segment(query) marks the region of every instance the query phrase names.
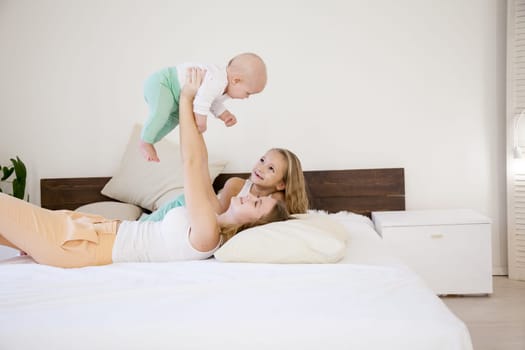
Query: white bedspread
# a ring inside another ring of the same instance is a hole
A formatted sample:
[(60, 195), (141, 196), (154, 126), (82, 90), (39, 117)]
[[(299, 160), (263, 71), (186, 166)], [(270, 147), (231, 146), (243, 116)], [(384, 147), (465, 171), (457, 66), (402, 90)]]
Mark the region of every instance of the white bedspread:
[(22, 349), (84, 349), (88, 350), (123, 349), (224, 349), (232, 350), (283, 349), (379, 349), (472, 350), (470, 337), (466, 327), (421, 280), (386, 251), (376, 233), (365, 223), (357, 221), (346, 225), (352, 230), (347, 257), (339, 264), (287, 265), (224, 263), (215, 260), (169, 263), (132, 263), (77, 269), (62, 269), (33, 264), (29, 258), (16, 258), (0, 265), (0, 350)]

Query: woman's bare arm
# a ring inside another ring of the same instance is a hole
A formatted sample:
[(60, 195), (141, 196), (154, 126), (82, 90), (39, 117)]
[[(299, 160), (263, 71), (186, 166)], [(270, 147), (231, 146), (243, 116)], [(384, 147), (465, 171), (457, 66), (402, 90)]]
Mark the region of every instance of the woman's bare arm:
[(190, 241), (196, 250), (208, 251), (216, 247), (219, 241), (219, 228), (214, 207), (210, 199), (210, 190), (213, 194), (208, 167), (208, 152), (202, 134), (198, 131), (193, 112), (193, 99), (203, 79), (204, 73), (201, 69), (191, 69), (186, 82), (182, 90), (179, 105), (179, 122), (181, 153), (184, 170), (184, 189), (187, 209), (188, 209), (191, 228), (190, 235)]

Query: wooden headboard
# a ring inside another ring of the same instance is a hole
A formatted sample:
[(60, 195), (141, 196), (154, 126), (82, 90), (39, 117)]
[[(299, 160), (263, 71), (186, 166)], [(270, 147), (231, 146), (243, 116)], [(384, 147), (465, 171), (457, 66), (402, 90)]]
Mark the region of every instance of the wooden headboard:
[[(345, 210), (369, 216), (372, 211), (397, 210), (405, 210), (404, 168), (387, 168), (385, 169), (331, 170), (311, 171), (305, 171), (304, 174), (310, 201), (310, 208), (336, 212)], [(100, 194), (101, 190), (111, 177), (86, 177), (84, 178), (53, 178), (41, 179), (40, 183), (41, 193), (41, 206), (50, 209), (68, 209), (73, 210), (82, 205), (94, 202), (113, 200)], [(216, 191), (222, 188), (226, 180), (233, 176), (248, 177), (249, 173), (232, 173), (228, 174), (220, 174), (215, 180), (213, 185)]]

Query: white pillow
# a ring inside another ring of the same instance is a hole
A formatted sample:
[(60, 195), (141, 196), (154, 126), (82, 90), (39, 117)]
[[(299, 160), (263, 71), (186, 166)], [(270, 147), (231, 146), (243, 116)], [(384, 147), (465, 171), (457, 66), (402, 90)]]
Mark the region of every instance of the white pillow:
[(161, 207), (167, 203), (170, 202), (181, 195), (185, 193), (183, 188), (176, 188), (178, 189), (170, 190), (168, 191), (161, 196), (156, 202), (156, 209), (160, 208)]
[(100, 215), (108, 219), (131, 220), (137, 220), (143, 212), (141, 208), (133, 204), (109, 201), (104, 201), (100, 202), (96, 202), (88, 204), (79, 207), (74, 211), (98, 215)]
[[(136, 123), (119, 167), (113, 177), (104, 187), (101, 192), (104, 195), (122, 202), (134, 204), (152, 211), (156, 210), (160, 205), (156, 202), (169, 191), (183, 188), (183, 175), (182, 162), (178, 145), (166, 139), (154, 144), (161, 162), (149, 162), (144, 159), (139, 148), (139, 143), (142, 126)], [(210, 161), (209, 168), (212, 182), (226, 165), (226, 161)]]
[(335, 263), (343, 258), (346, 250), (346, 242), (348, 235), (344, 227), (339, 223), (325, 215), (306, 214), (299, 219), (292, 219), (287, 221), (277, 222), (259, 226), (245, 230), (234, 236), (215, 252), (215, 258), (221, 261), (230, 262), (275, 263)]

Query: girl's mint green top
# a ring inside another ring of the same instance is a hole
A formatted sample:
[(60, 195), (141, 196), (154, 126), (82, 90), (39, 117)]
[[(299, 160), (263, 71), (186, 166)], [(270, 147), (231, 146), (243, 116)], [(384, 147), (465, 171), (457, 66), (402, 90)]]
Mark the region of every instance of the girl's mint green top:
[(185, 199), (184, 194), (181, 194), (173, 200), (165, 204), (161, 207), (149, 215), (141, 217), (140, 221), (162, 221), (167, 212), (171, 209), (177, 207), (185, 206)]

